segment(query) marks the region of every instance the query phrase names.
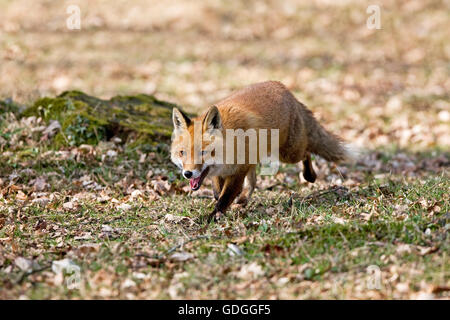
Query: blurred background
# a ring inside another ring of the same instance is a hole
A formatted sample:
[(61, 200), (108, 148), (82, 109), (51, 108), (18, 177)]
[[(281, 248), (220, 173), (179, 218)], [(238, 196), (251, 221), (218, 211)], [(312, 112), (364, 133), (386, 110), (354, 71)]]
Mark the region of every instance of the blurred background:
[[(331, 299), (448, 299), (450, 290), (449, 240), (450, 92), (450, 0), (401, 0), (235, 1), (202, 0), (126, 1), (0, 0), (0, 299), (101, 298), (188, 299)], [(258, 177), (258, 187), (248, 208), (233, 208), (224, 220), (206, 228), (202, 218), (211, 212), (213, 196), (207, 181), (200, 191), (190, 192), (189, 184), (169, 160), (167, 143), (172, 130), (171, 111), (167, 104), (146, 96), (118, 98), (105, 102), (73, 91), (60, 99), (36, 99), (46, 96), (53, 97), (67, 90), (78, 90), (99, 98), (146, 93), (196, 114), (241, 87), (266, 80), (280, 80), (313, 111), (325, 127), (352, 143), (368, 149), (353, 166), (331, 164), (317, 156), (314, 163), (319, 179), (313, 184), (304, 183), (299, 165), (283, 165), (277, 175)], [(68, 289), (61, 267), (81, 267), (80, 290)], [(67, 25), (77, 14), (69, 8), (80, 8), (80, 30), (71, 30)], [(369, 8), (380, 8), (380, 29), (369, 28), (375, 13)], [(379, 279), (380, 286), (369, 286), (367, 279)]]
[[(279, 80), (290, 88), (299, 99), (309, 106), (328, 127), (350, 141), (369, 148), (392, 147), (419, 149), (449, 148), (450, 89), (450, 1), (438, 0), (396, 1), (323, 0), (317, 1), (193, 1), (189, 0), (143, 1), (104, 1), (0, 0), (0, 99), (10, 98), (25, 104), (45, 95), (55, 95), (69, 89), (77, 89), (96, 96), (106, 98), (119, 94), (147, 93), (180, 105), (188, 111), (197, 112), (224, 97), (235, 89), (258, 81)], [(81, 30), (68, 30), (66, 23), (70, 15), (66, 10), (70, 4), (79, 6), (81, 14)], [(381, 10), (381, 29), (368, 29), (366, 22), (370, 15), (366, 11), (369, 5), (378, 5)]]

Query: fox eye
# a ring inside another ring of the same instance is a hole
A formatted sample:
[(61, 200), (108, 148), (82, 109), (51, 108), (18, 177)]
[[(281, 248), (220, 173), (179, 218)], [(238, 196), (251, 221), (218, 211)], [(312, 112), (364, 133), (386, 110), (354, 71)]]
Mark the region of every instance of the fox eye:
[(203, 156), (207, 154), (207, 151), (202, 151), (201, 154)]
[(184, 156), (185, 155), (185, 151), (184, 150), (180, 150), (179, 153), (180, 156)]

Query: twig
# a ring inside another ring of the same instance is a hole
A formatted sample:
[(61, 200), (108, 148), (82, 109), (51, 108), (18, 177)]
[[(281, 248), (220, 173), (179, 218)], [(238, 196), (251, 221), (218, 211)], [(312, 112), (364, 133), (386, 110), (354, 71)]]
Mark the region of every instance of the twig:
[(169, 254), (189, 243), (199, 240), (204, 239), (220, 239), (220, 237), (205, 236), (203, 235), (197, 237), (188, 239), (179, 244), (174, 246), (167, 250), (163, 253), (159, 255), (152, 256), (142, 253), (137, 254), (134, 256), (144, 257), (153, 259), (162, 260), (166, 258)]
[(182, 242), (182, 243), (175, 246), (174, 246), (165, 252), (164, 255), (167, 255), (173, 252), (177, 249), (180, 248), (189, 243), (192, 242), (203, 239), (210, 239), (210, 236), (199, 236), (197, 237), (188, 239), (188, 240)]
[(100, 182), (102, 182), (105, 186), (109, 186), (111, 185), (107, 182), (105, 180), (99, 173), (96, 173), (95, 175)]
[(50, 268), (51, 266), (51, 264), (50, 264), (41, 268), (32, 270), (33, 271), (27, 272), (26, 271), (21, 274), (16, 281), (16, 284), (21, 284), (27, 277), (31, 275), (45, 270)]
[(339, 230), (338, 231), (339, 233), (343, 239), (345, 243), (346, 244), (350, 243), (349, 242), (342, 232)]
[(336, 186), (327, 190), (319, 191), (313, 193), (307, 196), (303, 197), (299, 197), (299, 196), (300, 195), (296, 194), (291, 195), (290, 200), (291, 203), (294, 198), (300, 198), (300, 199), (302, 202), (316, 198), (322, 197), (324, 195), (331, 193), (336, 193), (339, 191), (343, 191), (348, 192), (348, 189), (344, 187), (340, 186)]

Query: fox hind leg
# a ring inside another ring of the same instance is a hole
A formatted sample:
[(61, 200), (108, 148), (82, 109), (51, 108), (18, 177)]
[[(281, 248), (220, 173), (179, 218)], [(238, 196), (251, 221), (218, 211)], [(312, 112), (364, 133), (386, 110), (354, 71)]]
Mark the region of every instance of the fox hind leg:
[(317, 176), (312, 166), (312, 162), (310, 153), (308, 152), (306, 156), (305, 160), (303, 160), (303, 177), (309, 182), (314, 183), (317, 177)]

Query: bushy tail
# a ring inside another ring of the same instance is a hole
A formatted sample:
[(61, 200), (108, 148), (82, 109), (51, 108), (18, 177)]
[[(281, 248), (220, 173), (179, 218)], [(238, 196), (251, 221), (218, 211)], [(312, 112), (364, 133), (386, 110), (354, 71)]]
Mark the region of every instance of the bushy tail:
[(323, 127), (318, 122), (314, 117), (311, 111), (305, 108), (302, 109), (308, 134), (308, 143), (307, 150), (312, 153), (319, 155), (328, 161), (339, 162), (349, 160), (354, 160), (356, 154), (354, 154), (349, 146), (344, 143), (339, 137), (329, 132)]

